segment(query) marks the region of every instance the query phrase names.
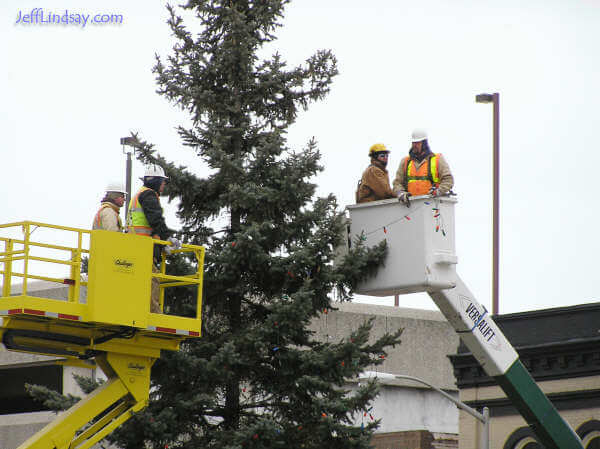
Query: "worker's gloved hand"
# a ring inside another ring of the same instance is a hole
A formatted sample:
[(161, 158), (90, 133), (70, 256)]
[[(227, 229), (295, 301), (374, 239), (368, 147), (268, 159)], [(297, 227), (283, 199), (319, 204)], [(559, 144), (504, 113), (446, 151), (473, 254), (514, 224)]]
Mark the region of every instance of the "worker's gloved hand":
[(410, 194), (407, 192), (399, 192), (398, 195), (399, 201), (400, 201), (405, 205), (408, 207), (410, 206)]
[(173, 250), (180, 249), (181, 247), (181, 242), (177, 239), (173, 237), (171, 237), (167, 239), (171, 244), (172, 245), (166, 245), (164, 249), (167, 254), (169, 255), (171, 254)]
[(441, 193), (438, 187), (434, 186), (432, 186), (429, 191), (429, 194), (434, 197), (440, 196), (441, 194)]

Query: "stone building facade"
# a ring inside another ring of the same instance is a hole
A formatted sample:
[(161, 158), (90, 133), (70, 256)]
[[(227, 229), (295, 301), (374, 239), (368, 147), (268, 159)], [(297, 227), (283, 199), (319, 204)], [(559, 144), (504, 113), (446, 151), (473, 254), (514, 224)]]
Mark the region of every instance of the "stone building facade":
[[(374, 319), (371, 338), (375, 339), (383, 333), (403, 329), (400, 346), (388, 349), (388, 356), (381, 366), (369, 368), (387, 374), (401, 374), (420, 378), (458, 398), (458, 393), (449, 356), (456, 353), (460, 339), (440, 312), (435, 311), (352, 303), (335, 304), (338, 310), (329, 312), (313, 322), (312, 327), (319, 339), (337, 341), (347, 336), (365, 320)], [(374, 403), (372, 413), (361, 419), (381, 418), (381, 426), (377, 431), (372, 442), (375, 449), (413, 449), (456, 448), (458, 440), (458, 409), (453, 403), (436, 392), (421, 384), (406, 380), (380, 378), (381, 393)]]

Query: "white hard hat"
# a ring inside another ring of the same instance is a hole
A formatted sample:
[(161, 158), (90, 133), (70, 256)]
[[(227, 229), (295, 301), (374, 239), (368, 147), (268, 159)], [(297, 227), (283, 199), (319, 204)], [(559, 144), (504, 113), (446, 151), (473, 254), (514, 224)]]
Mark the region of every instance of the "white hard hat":
[(144, 177), (161, 177), (167, 179), (168, 179), (162, 167), (158, 165), (154, 164), (151, 164), (146, 166), (145, 170)]
[(427, 132), (424, 130), (419, 129), (415, 129), (412, 133), (412, 134), (411, 138), (413, 143), (415, 142), (419, 142), (423, 141), (427, 139)]
[(125, 194), (127, 193), (126, 190), (125, 186), (120, 182), (113, 182), (108, 184), (105, 190), (107, 193), (110, 192), (115, 192)]

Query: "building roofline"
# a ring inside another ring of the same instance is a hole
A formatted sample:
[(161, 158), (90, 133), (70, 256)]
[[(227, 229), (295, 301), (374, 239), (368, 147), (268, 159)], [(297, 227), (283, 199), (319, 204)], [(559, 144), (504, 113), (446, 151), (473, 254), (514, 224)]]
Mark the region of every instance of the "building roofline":
[(567, 312), (572, 312), (591, 311), (600, 310), (600, 302), (592, 302), (569, 306), (563, 306), (550, 308), (504, 314), (492, 315), (495, 322), (519, 318), (525, 318), (542, 317), (556, 315), (561, 315)]
[(376, 316), (401, 317), (399, 318), (415, 319), (429, 321), (447, 321), (441, 312), (434, 310), (408, 308), (393, 306), (378, 305), (352, 302), (332, 302), (332, 309), (337, 309), (343, 312), (348, 313), (367, 314)]

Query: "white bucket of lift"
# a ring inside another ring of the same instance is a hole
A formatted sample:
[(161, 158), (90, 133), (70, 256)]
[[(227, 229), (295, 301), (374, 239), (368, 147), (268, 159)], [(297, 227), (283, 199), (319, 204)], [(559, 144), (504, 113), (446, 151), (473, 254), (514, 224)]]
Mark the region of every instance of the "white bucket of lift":
[(454, 204), (458, 201), (452, 197), (433, 198), (427, 195), (411, 198), (411, 205), (407, 207), (396, 199), (385, 200), (347, 206), (350, 216), (350, 241), (353, 246), (359, 237), (367, 247), (374, 246), (383, 240), (387, 240), (388, 254), (384, 262), (375, 275), (360, 284), (355, 292), (361, 294), (375, 296), (383, 296), (453, 288), (456, 284), (456, 269)]

